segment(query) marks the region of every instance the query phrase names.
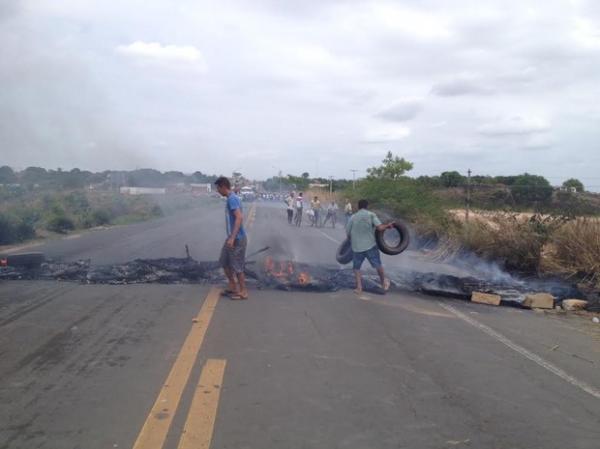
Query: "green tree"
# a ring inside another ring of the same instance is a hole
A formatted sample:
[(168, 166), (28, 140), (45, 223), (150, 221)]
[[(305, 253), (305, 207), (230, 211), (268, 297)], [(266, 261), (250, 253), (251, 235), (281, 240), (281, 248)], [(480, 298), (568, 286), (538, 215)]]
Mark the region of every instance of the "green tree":
[(22, 182), (29, 184), (39, 184), (45, 182), (49, 173), (44, 168), (36, 167), (27, 167), (21, 174)]
[(296, 176), (289, 174), (282, 181), (289, 186), (301, 191), (307, 189), (309, 185), (310, 179), (309, 181), (308, 173), (304, 172), (301, 176)]
[(10, 184), (15, 183), (17, 182), (17, 178), (14, 172), (11, 167), (7, 166), (4, 166), (0, 167), (0, 184)]
[(548, 201), (552, 198), (553, 189), (548, 180), (541, 176), (526, 173), (517, 177), (514, 183), (511, 187), (511, 192), (516, 202), (525, 205), (536, 203), (543, 203)]
[(465, 183), (465, 178), (459, 172), (455, 171), (451, 171), (449, 172), (445, 172), (441, 173), (440, 178), (441, 182), (444, 187), (457, 187)]
[(399, 158), (398, 156), (394, 156), (390, 150), (383, 160), (381, 166), (368, 168), (367, 170), (368, 178), (379, 179), (390, 179), (395, 180), (400, 178), (408, 171), (412, 170), (413, 164), (403, 158)]
[(572, 178), (565, 181), (562, 186), (565, 188), (575, 188), (577, 192), (583, 192), (584, 190), (584, 186), (582, 182), (577, 179), (573, 178)]

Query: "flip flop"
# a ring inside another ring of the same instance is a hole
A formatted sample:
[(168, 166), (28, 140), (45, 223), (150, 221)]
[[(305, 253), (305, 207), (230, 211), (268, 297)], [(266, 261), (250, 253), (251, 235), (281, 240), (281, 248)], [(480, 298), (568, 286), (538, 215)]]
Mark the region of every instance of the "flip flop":
[(236, 294), (232, 294), (231, 296), (230, 294), (230, 299), (233, 300), (246, 300), (248, 299), (248, 295)]
[(229, 296), (237, 293), (233, 290), (228, 289), (224, 289), (221, 293), (222, 296)]

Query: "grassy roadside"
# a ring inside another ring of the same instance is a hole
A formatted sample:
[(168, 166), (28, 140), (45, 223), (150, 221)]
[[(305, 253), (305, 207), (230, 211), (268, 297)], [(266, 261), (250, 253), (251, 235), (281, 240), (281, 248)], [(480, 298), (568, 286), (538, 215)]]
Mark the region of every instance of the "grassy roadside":
[(70, 191), (20, 194), (12, 197), (5, 195), (0, 206), (0, 245), (15, 245), (38, 239), (52, 238), (101, 226), (124, 225), (153, 219), (195, 207), (214, 200), (207, 198), (201, 199), (184, 194), (158, 196), (133, 196), (123, 195), (113, 192), (96, 192), (80, 189)]
[(485, 260), (492, 261), (511, 273), (543, 276), (554, 275), (579, 284), (582, 289), (591, 292), (600, 292), (600, 220), (593, 217), (577, 218), (560, 215), (497, 211), (473, 212), (468, 222), (453, 209), (454, 202), (446, 203), (432, 190), (424, 187), (410, 178), (393, 179), (367, 179), (360, 182), (356, 188), (344, 191), (343, 196), (352, 200), (354, 204), (361, 198), (369, 200), (372, 209), (381, 214), (382, 218), (401, 218), (410, 223), (415, 235), (415, 247), (428, 249), (433, 258), (450, 262), (473, 253)]

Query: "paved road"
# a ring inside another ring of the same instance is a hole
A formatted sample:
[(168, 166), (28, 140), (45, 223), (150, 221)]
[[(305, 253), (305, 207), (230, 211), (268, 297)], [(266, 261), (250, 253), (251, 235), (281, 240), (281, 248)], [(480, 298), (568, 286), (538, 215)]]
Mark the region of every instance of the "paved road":
[[(586, 320), (403, 293), (358, 298), (349, 291), (323, 294), (255, 290), (247, 303), (220, 299), (215, 287), (188, 285), (141, 285), (115, 286), (15, 281), (0, 284), (0, 448), (191, 448), (290, 448), (599, 448), (600, 437), (600, 331)], [(53, 242), (40, 248), (50, 255), (73, 259), (91, 257), (95, 263), (119, 262), (137, 257), (183, 256), (186, 242), (197, 259), (215, 259), (222, 241), (223, 211), (212, 206), (152, 222), (86, 234), (78, 238)], [(342, 230), (287, 227), (282, 209), (262, 205), (256, 209), (250, 232), (250, 250), (268, 244), (300, 261), (334, 263), (334, 251)], [(407, 253), (386, 261), (400, 267), (416, 264)]]

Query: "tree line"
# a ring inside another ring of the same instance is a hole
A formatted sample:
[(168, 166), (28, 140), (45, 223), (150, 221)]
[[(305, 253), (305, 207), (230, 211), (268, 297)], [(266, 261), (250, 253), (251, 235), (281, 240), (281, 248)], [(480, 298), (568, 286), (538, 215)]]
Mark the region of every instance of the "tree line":
[(200, 171), (187, 175), (179, 171), (172, 171), (162, 172), (152, 169), (139, 169), (128, 171), (107, 170), (100, 172), (93, 172), (76, 168), (69, 170), (63, 170), (59, 168), (55, 170), (38, 167), (28, 167), (21, 171), (14, 171), (10, 166), (1, 166), (0, 171), (0, 185), (17, 185), (26, 189), (30, 189), (36, 186), (47, 188), (64, 189), (75, 189), (92, 185), (105, 184), (109, 186), (160, 187), (180, 183), (186, 184), (195, 183), (213, 183), (218, 176), (205, 174)]

